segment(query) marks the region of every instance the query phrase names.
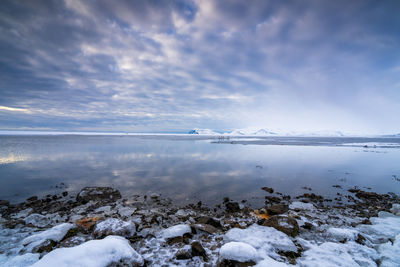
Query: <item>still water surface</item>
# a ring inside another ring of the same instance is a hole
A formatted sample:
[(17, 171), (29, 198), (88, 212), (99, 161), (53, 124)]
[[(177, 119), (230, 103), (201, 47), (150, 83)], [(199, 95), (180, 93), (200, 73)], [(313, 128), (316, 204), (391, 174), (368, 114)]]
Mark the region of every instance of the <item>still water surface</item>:
[[(400, 149), (396, 147), (367, 147), (351, 145), (365, 140), (324, 139), (318, 143), (313, 139), (296, 138), (276, 139), (266, 138), (264, 144), (257, 139), (252, 145), (247, 138), (241, 141), (208, 139), (203, 137), (139, 136), (94, 136), (62, 135), (60, 136), (0, 136), (0, 198), (18, 202), (34, 195), (43, 196), (47, 194), (59, 193), (66, 190), (75, 193), (85, 186), (111, 186), (120, 190), (123, 195), (159, 193), (163, 196), (170, 197), (178, 204), (192, 203), (200, 200), (209, 205), (217, 204), (226, 196), (238, 201), (244, 199), (255, 205), (262, 205), (265, 192), (259, 189), (264, 186), (272, 187), (277, 191), (294, 196), (310, 191), (302, 187), (310, 187), (316, 193), (332, 198), (339, 190), (332, 185), (341, 185), (344, 191), (351, 187), (369, 188), (373, 191), (382, 193), (391, 192), (400, 193)], [(391, 143), (396, 142), (400, 143), (400, 139), (386, 140), (371, 140), (371, 142)]]

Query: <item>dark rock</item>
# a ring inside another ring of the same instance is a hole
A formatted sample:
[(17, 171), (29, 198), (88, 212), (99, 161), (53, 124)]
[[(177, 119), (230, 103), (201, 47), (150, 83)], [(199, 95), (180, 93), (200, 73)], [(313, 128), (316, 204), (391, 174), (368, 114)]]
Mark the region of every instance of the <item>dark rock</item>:
[(48, 239), (36, 247), (32, 249), (33, 254), (34, 253), (38, 253), (49, 252), (57, 245), (57, 242)]
[(193, 257), (198, 256), (204, 257), (203, 258), (206, 262), (207, 260), (207, 254), (205, 250), (201, 244), (200, 242), (196, 241), (191, 243), (191, 253)]
[(280, 197), (272, 196), (265, 196), (266, 202), (266, 204), (273, 203), (280, 203), (282, 199)]
[(192, 256), (190, 252), (186, 250), (179, 250), (176, 254), (175, 256), (177, 260), (186, 260), (192, 258)]
[(292, 218), (284, 216), (275, 215), (275, 216), (270, 217), (268, 220), (264, 219), (259, 221), (258, 224), (265, 226), (272, 227), (293, 237), (297, 236), (299, 232), (299, 228), (298, 224), (296, 220)]
[(354, 189), (349, 189), (348, 192), (355, 193), (359, 192), (360, 190), (361, 189), (352, 188)]
[(257, 264), (253, 261), (243, 262), (239, 262), (239, 261), (223, 259), (223, 260), (218, 262), (217, 265), (217, 267), (244, 267), (253, 266)]
[(24, 225), (25, 223), (24, 221), (19, 219), (14, 219), (16, 220), (9, 220), (3, 223), (5, 224), (3, 224), (6, 228), (13, 229), (18, 225), (20, 224)]
[(269, 215), (275, 215), (282, 214), (288, 211), (289, 209), (288, 205), (282, 204), (275, 204), (277, 205), (273, 205), (267, 208), (267, 211)]
[(221, 228), (222, 226), (219, 220), (217, 220), (211, 217), (206, 216), (202, 216), (202, 217), (197, 218), (197, 222), (201, 224), (207, 224), (213, 226), (217, 228)]
[(191, 226), (196, 230), (197, 233), (199, 230), (205, 232), (209, 234), (214, 234), (217, 230), (214, 226), (206, 224), (195, 224)]
[(33, 197), (29, 197), (27, 200), (27, 202), (32, 202), (38, 200), (38, 197), (36, 196), (31, 196)]
[(231, 213), (238, 212), (240, 211), (240, 207), (238, 203), (236, 202), (227, 202), (226, 204), (225, 202), (225, 207), (227, 212)]
[(270, 187), (262, 187), (261, 189), (269, 193), (273, 193), (274, 191), (274, 189)]
[(226, 203), (230, 201), (229, 197), (224, 197), (223, 199), (223, 203)]
[(382, 200), (383, 198), (383, 196), (374, 192), (370, 192), (360, 191), (356, 193), (356, 197), (361, 199), (374, 200)]
[(360, 234), (358, 234), (357, 237), (358, 238), (354, 241), (357, 242), (358, 244), (365, 245), (366, 238)]
[(114, 201), (121, 198), (121, 195), (119, 191), (110, 187), (86, 187), (81, 190), (77, 196), (76, 200), (82, 203), (86, 203), (92, 200), (95, 201), (105, 200), (106, 201)]
[(302, 224), (302, 228), (306, 229), (307, 230), (311, 230), (313, 228), (313, 224), (309, 223), (310, 222), (305, 222), (303, 226)]
[(10, 205), (9, 201), (4, 200), (0, 200), (0, 207), (3, 206), (9, 206)]
[(63, 193), (62, 191), (62, 196), (65, 197), (69, 194), (67, 193), (69, 192), (65, 191)]

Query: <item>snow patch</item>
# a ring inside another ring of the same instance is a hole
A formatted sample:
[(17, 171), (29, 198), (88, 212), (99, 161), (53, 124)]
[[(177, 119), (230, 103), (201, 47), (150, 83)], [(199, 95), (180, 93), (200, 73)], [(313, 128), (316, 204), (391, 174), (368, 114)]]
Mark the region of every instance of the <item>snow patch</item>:
[(189, 225), (185, 224), (178, 224), (180, 225), (176, 225), (163, 230), (161, 233), (162, 238), (167, 239), (182, 236), (187, 233), (191, 233), (191, 229)]
[(233, 260), (241, 262), (256, 261), (258, 258), (258, 254), (256, 249), (250, 245), (246, 243), (240, 242), (230, 242), (225, 244), (221, 247), (219, 252), (220, 256), (222, 259)]
[(69, 248), (61, 248), (54, 250), (46, 255), (39, 261), (32, 265), (32, 267), (46, 267), (50, 266), (65, 267), (75, 266), (96, 267), (104, 267), (119, 263), (124, 266), (142, 265), (144, 263), (143, 259), (130, 245), (129, 241), (124, 238), (117, 236), (108, 236), (101, 240), (92, 240), (75, 247)]
[(312, 203), (295, 202), (292, 202), (289, 206), (290, 209), (295, 210), (307, 210), (311, 211), (314, 210), (314, 207)]

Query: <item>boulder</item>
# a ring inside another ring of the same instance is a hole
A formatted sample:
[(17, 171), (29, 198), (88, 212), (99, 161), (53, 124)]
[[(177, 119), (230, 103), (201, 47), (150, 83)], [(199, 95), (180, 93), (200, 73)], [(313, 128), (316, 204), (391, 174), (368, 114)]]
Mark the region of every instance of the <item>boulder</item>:
[(238, 203), (236, 202), (227, 202), (226, 204), (225, 202), (225, 207), (227, 212), (230, 213), (238, 212), (240, 211), (240, 207)]
[(191, 243), (191, 254), (193, 257), (198, 256), (203, 257), (204, 260), (207, 261), (207, 254), (205, 250), (201, 244), (200, 242), (196, 241)]
[(86, 203), (90, 201), (114, 201), (121, 198), (121, 195), (119, 191), (110, 187), (86, 187), (81, 190), (77, 196), (76, 200), (82, 203)]
[(262, 191), (263, 190), (269, 193), (273, 193), (274, 191), (274, 189), (270, 187), (262, 187)]
[(267, 211), (269, 215), (277, 215), (282, 214), (288, 211), (289, 207), (287, 205), (283, 204), (275, 204), (277, 205), (273, 205), (267, 208)]
[(297, 236), (299, 232), (299, 228), (298, 224), (296, 220), (292, 218), (284, 216), (275, 215), (266, 220), (261, 220), (257, 223), (264, 226), (272, 227), (288, 235), (293, 237)]
[(136, 230), (135, 224), (131, 222), (126, 222), (118, 219), (112, 218), (107, 219), (107, 220), (97, 223), (93, 232), (96, 238), (99, 238), (104, 237), (110, 235), (116, 235), (126, 237), (128, 238), (133, 236), (135, 234)]

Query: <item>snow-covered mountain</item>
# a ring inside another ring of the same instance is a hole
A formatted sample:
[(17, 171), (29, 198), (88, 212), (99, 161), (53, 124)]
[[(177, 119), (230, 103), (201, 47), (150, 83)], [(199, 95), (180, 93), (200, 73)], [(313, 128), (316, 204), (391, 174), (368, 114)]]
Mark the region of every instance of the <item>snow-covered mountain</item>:
[(206, 135), (220, 135), (220, 133), (214, 131), (209, 129), (204, 129), (194, 128), (194, 129), (189, 131), (188, 134)]
[(304, 132), (296, 131), (286, 132), (278, 130), (279, 131), (274, 131), (267, 129), (263, 128), (259, 129), (257, 128), (253, 128), (237, 129), (232, 131), (221, 133), (208, 129), (203, 129), (195, 128), (189, 132), (189, 134), (208, 135), (213, 135), (236, 136), (297, 136), (320, 137), (341, 137), (346, 135), (339, 131), (308, 131)]

